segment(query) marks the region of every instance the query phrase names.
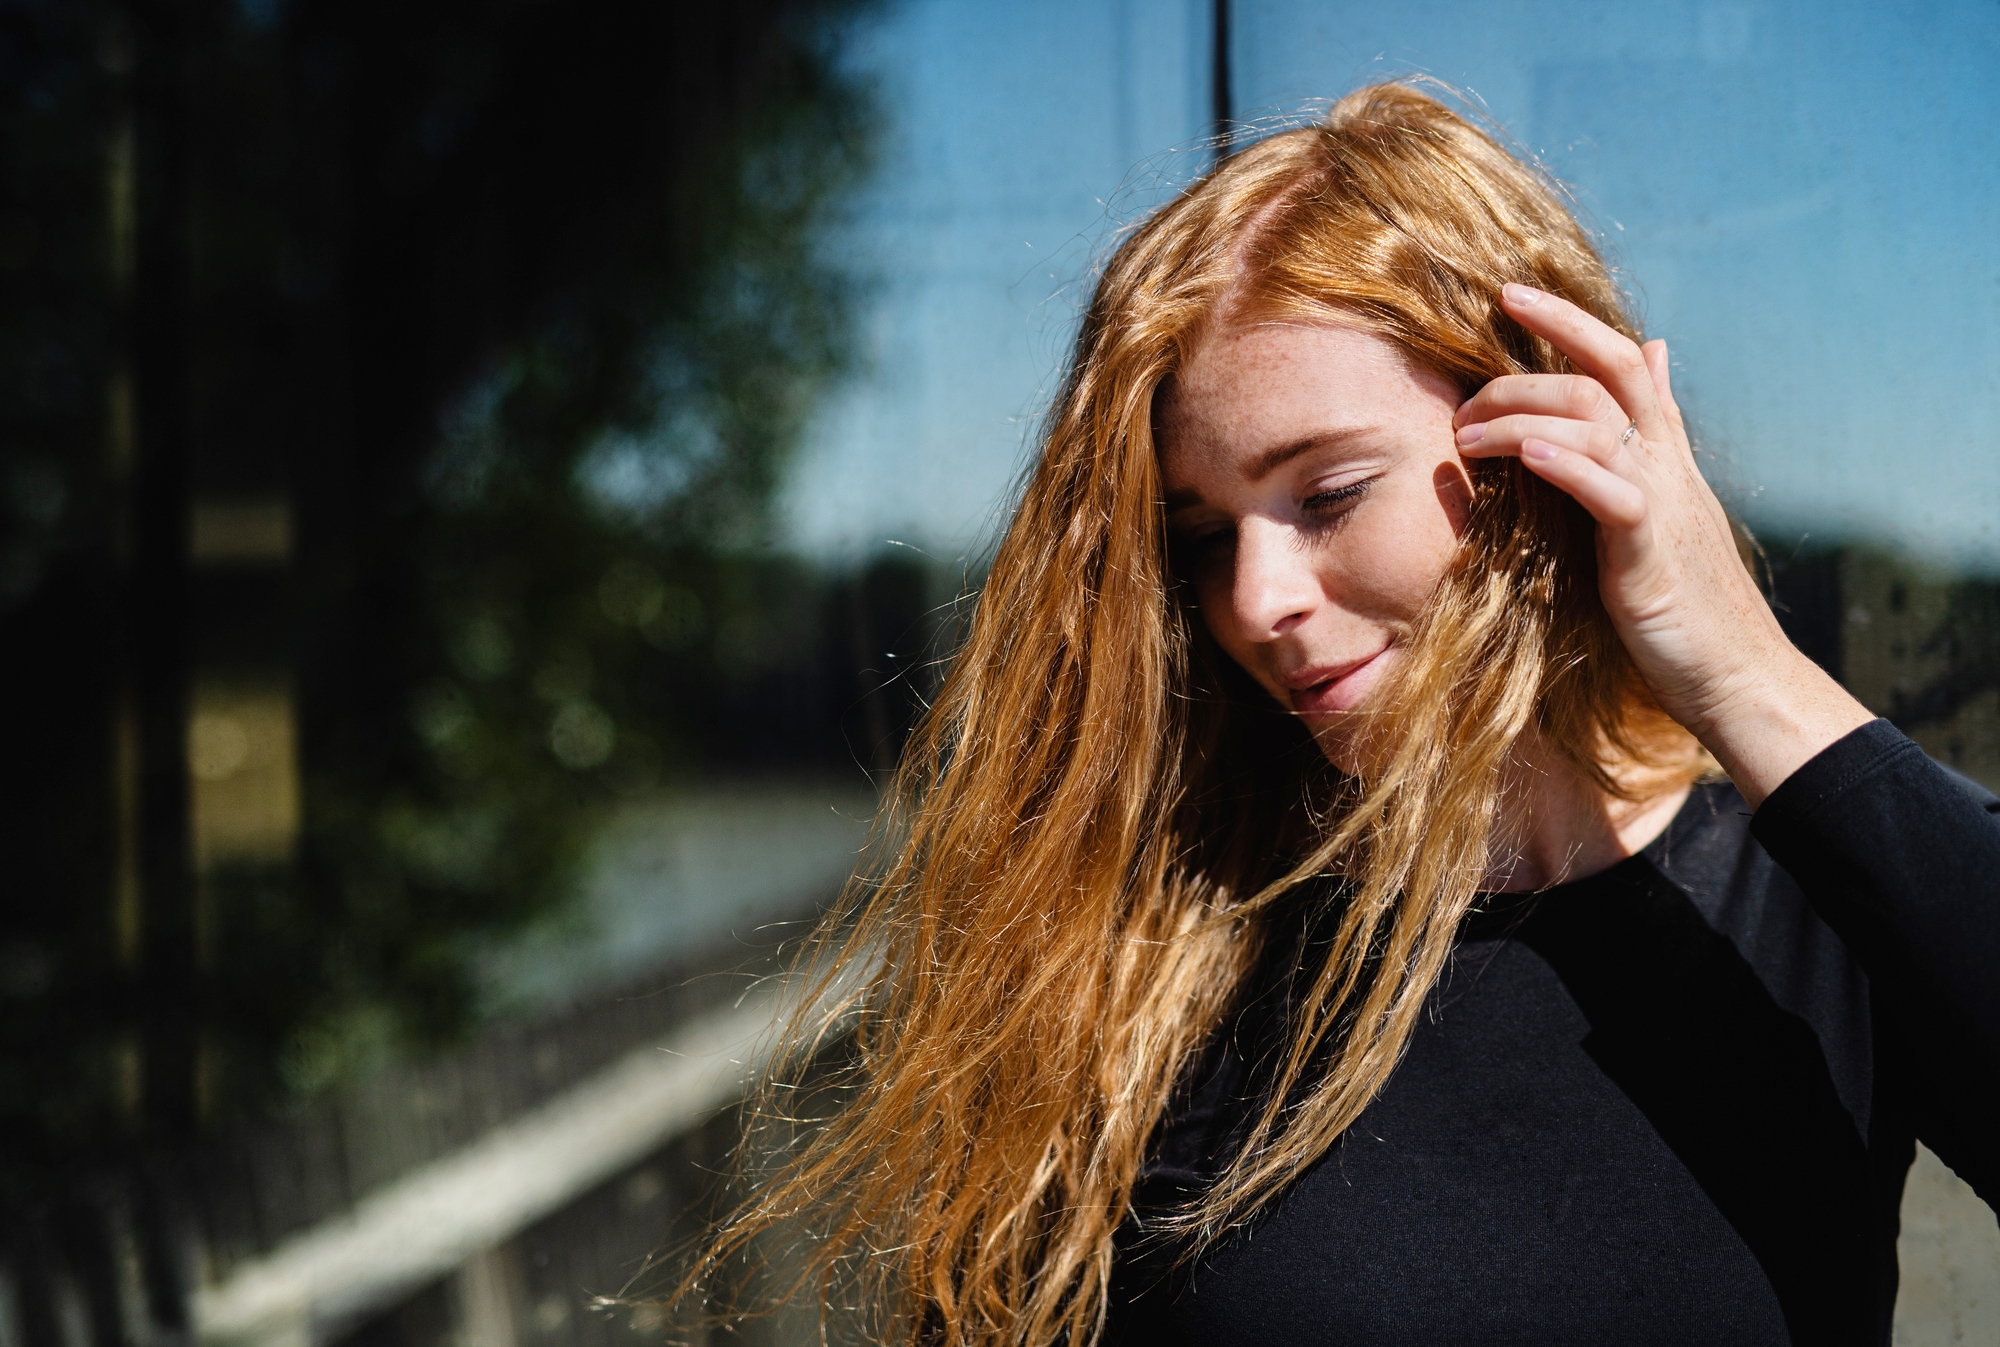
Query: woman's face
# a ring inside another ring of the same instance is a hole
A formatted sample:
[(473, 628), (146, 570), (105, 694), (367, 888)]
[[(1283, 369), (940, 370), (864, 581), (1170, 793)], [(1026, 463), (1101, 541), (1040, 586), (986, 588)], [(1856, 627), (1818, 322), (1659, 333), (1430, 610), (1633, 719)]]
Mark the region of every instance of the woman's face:
[(1353, 770), (1349, 714), (1400, 657), (1415, 621), (1454, 554), (1472, 496), (1455, 444), (1452, 417), (1460, 399), (1449, 381), (1415, 365), (1389, 341), (1355, 328), (1329, 323), (1280, 322), (1224, 327), (1205, 340), (1168, 393), (1157, 432), (1169, 527), (1206, 624), (1219, 645), (1280, 702), (1304, 718), (1334, 762)]

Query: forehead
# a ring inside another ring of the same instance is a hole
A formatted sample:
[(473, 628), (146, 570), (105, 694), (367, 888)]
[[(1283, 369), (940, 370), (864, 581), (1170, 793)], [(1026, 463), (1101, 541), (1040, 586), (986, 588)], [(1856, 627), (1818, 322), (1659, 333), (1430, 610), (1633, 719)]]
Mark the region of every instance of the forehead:
[(1155, 436), (1169, 496), (1185, 494), (1219, 470), (1235, 478), (1266, 460), (1290, 458), (1285, 447), (1307, 444), (1386, 447), (1448, 422), (1461, 397), (1452, 382), (1417, 364), (1395, 343), (1355, 325), (1318, 321), (1274, 321), (1222, 326), (1204, 338), (1164, 395)]
[(1269, 425), (1292, 427), (1301, 418), (1347, 421), (1393, 415), (1449, 391), (1447, 381), (1416, 366), (1402, 350), (1384, 338), (1358, 327), (1334, 322), (1273, 321), (1222, 327), (1206, 336), (1177, 376), (1163, 405), (1162, 430), (1168, 440), (1257, 437)]

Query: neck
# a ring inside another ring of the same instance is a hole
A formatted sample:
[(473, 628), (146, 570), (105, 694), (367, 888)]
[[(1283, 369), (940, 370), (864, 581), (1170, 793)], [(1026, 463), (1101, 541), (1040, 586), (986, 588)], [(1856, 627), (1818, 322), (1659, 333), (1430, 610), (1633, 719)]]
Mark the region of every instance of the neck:
[(1643, 849), (1663, 832), (1688, 796), (1687, 784), (1660, 782), (1650, 791), (1641, 776), (1627, 782), (1637, 799), (1624, 800), (1604, 790), (1573, 762), (1532, 731), (1517, 745), (1503, 779), (1503, 816), (1490, 842), (1488, 869), (1481, 887), (1489, 891), (1524, 892), (1581, 879), (1602, 871)]

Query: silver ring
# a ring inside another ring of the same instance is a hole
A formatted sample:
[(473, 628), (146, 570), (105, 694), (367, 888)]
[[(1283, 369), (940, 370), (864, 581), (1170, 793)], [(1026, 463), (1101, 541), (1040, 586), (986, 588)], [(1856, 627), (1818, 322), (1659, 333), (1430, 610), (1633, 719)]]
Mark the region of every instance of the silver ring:
[(1633, 436), (1637, 431), (1636, 419), (1634, 419), (1619, 437), (1617, 443), (1619, 447), (1623, 447)]

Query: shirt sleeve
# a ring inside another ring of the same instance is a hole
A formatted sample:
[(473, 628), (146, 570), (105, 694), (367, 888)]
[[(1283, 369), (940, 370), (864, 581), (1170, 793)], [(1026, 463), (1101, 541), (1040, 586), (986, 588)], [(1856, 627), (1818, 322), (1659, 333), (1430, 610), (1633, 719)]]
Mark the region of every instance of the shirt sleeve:
[(1880, 1015), (1900, 1050), (1906, 1104), (1919, 1135), (1990, 1204), (2000, 1208), (2000, 798), (1939, 766), (1884, 719), (1852, 731), (1797, 770), (1758, 808), (1751, 830), (1770, 855), (1789, 872), (1866, 970)]

